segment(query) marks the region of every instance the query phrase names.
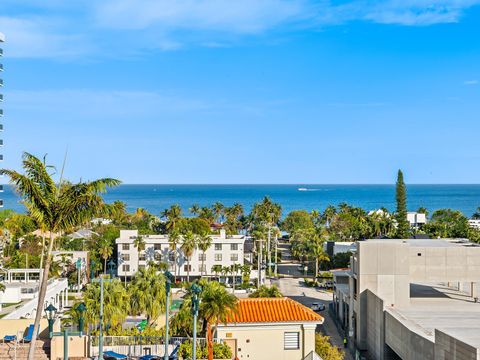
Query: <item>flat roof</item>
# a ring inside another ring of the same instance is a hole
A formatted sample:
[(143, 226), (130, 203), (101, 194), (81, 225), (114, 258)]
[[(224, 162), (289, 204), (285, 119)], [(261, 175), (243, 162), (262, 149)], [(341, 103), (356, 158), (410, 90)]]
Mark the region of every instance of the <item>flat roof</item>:
[(421, 284), (411, 284), (410, 291), (410, 305), (403, 307), (386, 307), (386, 311), (391, 314), (411, 330), (422, 336), (434, 341), (435, 328), (461, 341), (477, 348), (480, 348), (480, 303), (475, 303), (469, 295), (463, 292), (450, 288), (445, 285)]
[(368, 242), (385, 243), (390, 242), (405, 243), (412, 247), (441, 247), (439, 248), (448, 247), (479, 247), (480, 245), (475, 243), (470, 242), (468, 239), (463, 239), (459, 238), (455, 239), (447, 238), (440, 239), (369, 239), (364, 241)]

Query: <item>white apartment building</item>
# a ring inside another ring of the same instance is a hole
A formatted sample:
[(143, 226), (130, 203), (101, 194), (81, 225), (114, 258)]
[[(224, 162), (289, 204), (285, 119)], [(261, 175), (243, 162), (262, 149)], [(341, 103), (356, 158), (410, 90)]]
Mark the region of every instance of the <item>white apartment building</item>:
[[(145, 250), (139, 251), (134, 244), (135, 240), (139, 235), (137, 230), (120, 230), (120, 236), (116, 241), (118, 253), (118, 262), (117, 275), (120, 277), (132, 277), (138, 270), (147, 266), (151, 260), (156, 263), (164, 262), (169, 264), (169, 270), (173, 275), (175, 271), (174, 260), (176, 256), (176, 276), (182, 278), (187, 277), (187, 259), (184, 255), (181, 249), (181, 239), (177, 245), (176, 254), (171, 250), (168, 235), (141, 235), (145, 243)], [(230, 266), (234, 264), (244, 265), (244, 251), (245, 235), (226, 235), (225, 231), (221, 229), (220, 234), (211, 235), (212, 243), (209, 249), (204, 253), (196, 247), (189, 261), (190, 271), (190, 276), (194, 277), (215, 275), (212, 271), (213, 265)]]
[(422, 213), (414, 212), (408, 212), (407, 215), (407, 219), (409, 223), (412, 228), (417, 228), (422, 226), (426, 224), (427, 222), (426, 214)]

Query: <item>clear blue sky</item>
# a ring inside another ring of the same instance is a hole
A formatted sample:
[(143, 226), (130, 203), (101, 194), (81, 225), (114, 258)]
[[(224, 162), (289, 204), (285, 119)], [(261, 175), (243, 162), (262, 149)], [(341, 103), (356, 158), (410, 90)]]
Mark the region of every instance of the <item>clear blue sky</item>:
[(480, 183), (480, 0), (387, 0), (383, 1), (353, 0), (331, 1), (283, 0), (99, 0), (1, 0), (0, 31), (7, 36), (4, 53), (5, 167), (18, 167), (22, 150), (41, 155), (48, 153), (50, 162), (59, 165), (68, 146), (67, 175), (73, 180), (112, 176), (129, 183), (392, 183), (397, 169), (403, 168), (408, 183)]

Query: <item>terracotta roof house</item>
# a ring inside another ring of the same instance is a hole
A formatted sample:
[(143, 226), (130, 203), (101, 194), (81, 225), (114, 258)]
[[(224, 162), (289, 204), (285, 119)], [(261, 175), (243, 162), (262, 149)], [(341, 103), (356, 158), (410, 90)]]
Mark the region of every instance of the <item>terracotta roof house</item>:
[(233, 358), (243, 359), (266, 360), (270, 359), (281, 360), (303, 360), (315, 351), (315, 328), (324, 322), (323, 317), (301, 304), (289, 298), (250, 298), (246, 299), (239, 299), (236, 311), (229, 315), (225, 324), (219, 324), (216, 335), (232, 348)]

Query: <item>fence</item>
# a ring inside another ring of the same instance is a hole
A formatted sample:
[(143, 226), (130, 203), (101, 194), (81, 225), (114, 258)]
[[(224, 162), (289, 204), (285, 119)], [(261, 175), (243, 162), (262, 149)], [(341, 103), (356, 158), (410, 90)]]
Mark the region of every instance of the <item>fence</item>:
[[(105, 351), (109, 350), (129, 356), (157, 355), (162, 356), (164, 355), (165, 345), (163, 337), (133, 336), (103, 336), (103, 350)], [(173, 337), (169, 339), (169, 354), (173, 351), (176, 346), (185, 342), (193, 340), (191, 338), (183, 337)], [(99, 351), (98, 344), (98, 336), (92, 336), (90, 344), (90, 356), (97, 356)], [(206, 346), (206, 338), (197, 338), (197, 343), (199, 347)], [(216, 339), (214, 341), (220, 342), (220, 340)]]

